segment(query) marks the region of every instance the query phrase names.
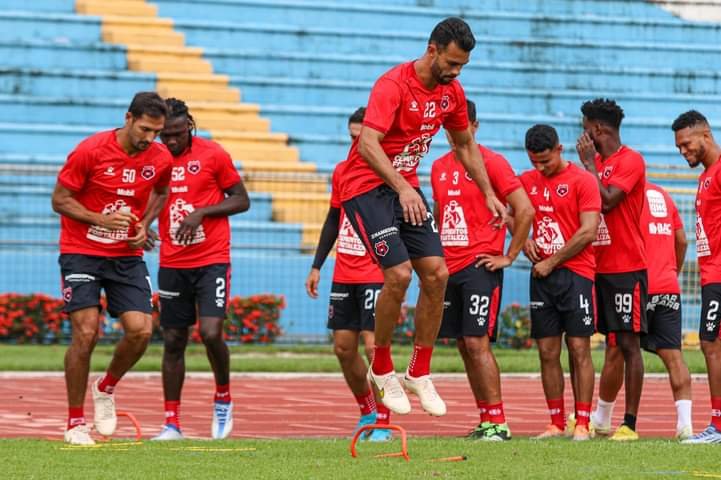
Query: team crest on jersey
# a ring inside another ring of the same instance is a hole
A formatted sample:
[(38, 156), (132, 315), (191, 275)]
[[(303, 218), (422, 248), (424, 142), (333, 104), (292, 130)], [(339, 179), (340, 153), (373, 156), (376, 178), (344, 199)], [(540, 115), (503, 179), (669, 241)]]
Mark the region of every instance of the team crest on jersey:
[(447, 176), (446, 172), (442, 172), (439, 179), (440, 182), (445, 182), (447, 180)]
[(468, 181), (472, 181), (472, 179), (469, 173), (466, 171), (464, 175), (464, 176)]
[(198, 174), (201, 168), (201, 164), (199, 160), (190, 160), (187, 165), (187, 168), (188, 172), (194, 175)]
[(530, 192), (530, 195), (536, 195), (538, 194), (538, 190), (536, 186), (534, 185), (533, 185)]
[(415, 100), (410, 102), (409, 110), (415, 112), (419, 111), (418, 104)]
[(703, 188), (706, 190), (710, 187), (711, 183), (711, 179), (709, 178), (705, 179), (705, 180), (703, 184)]
[(450, 100), (448, 95), (443, 95), (441, 101), (440, 106), (443, 111), (448, 110), (448, 109), (450, 105)]
[(389, 250), (388, 244), (385, 240), (381, 240), (383, 241), (378, 242), (374, 245), (374, 249), (376, 254), (381, 257), (385, 257)]
[(141, 176), (143, 179), (148, 180), (152, 179), (155, 175), (155, 167), (151, 165), (147, 165), (142, 167), (141, 172)]
[(569, 190), (568, 184), (558, 184), (557, 187), (556, 192), (559, 197), (564, 197), (568, 194)]
[(602, 174), (604, 176), (602, 177), (606, 179), (610, 178), (612, 171), (613, 167), (612, 166), (609, 166), (605, 167)]

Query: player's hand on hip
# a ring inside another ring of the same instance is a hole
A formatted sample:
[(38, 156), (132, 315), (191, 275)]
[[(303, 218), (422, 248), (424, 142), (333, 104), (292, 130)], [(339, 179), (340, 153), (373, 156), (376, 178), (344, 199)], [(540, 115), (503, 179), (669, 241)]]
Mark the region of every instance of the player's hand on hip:
[(532, 263), (536, 263), (542, 260), (538, 252), (538, 248), (536, 242), (531, 239), (527, 239), (523, 249), (523, 251), (526, 256)]
[(509, 256), (505, 255), (493, 255), (483, 254), (477, 256), (476, 268), (483, 267), (492, 272), (498, 270), (502, 269), (511, 265), (513, 261)]
[(427, 210), (424, 202), (420, 195), (416, 190), (409, 186), (398, 193), (400, 205), (402, 206), (404, 221), (410, 223), (414, 226), (420, 226), (427, 218)]
[(121, 230), (129, 228), (134, 223), (139, 221), (138, 217), (130, 211), (117, 211), (110, 214), (100, 216), (100, 226), (110, 230)]
[(195, 210), (183, 219), (176, 232), (176, 240), (183, 245), (187, 245), (191, 243), (197, 229), (203, 221), (203, 213), (199, 210)]
[(320, 279), (320, 272), (317, 268), (312, 268), (305, 282), (305, 286), (308, 296), (314, 299), (318, 298), (318, 287)]
[(147, 239), (147, 232), (145, 226), (142, 222), (135, 223), (135, 234), (133, 237), (129, 237), (127, 241), (129, 246), (134, 249), (143, 247)]
[(151, 228), (147, 230), (147, 236), (143, 248), (146, 251), (150, 251), (154, 248), (159, 237), (158, 233)]
[(499, 229), (505, 224), (509, 221), (506, 206), (494, 195), (486, 197), (486, 205), (492, 214), (493, 218), (490, 223), (492, 224), (494, 228)]
[(536, 278), (544, 278), (551, 274), (554, 268), (553, 264), (551, 263), (550, 259), (546, 259), (537, 263), (533, 265), (532, 270), (532, 275)]
[(579, 159), (587, 170), (595, 171), (595, 160), (597, 152), (592, 139), (588, 133), (584, 131), (578, 139), (576, 146), (576, 149), (579, 155)]

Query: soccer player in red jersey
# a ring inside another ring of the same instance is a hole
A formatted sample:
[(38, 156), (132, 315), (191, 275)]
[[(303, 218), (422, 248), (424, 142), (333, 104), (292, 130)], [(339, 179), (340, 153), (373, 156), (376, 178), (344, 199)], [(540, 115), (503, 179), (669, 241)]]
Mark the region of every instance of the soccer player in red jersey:
[(414, 269), (419, 276), (420, 292), (416, 310), (414, 348), (404, 380), (405, 387), (419, 397), (422, 408), (431, 415), (440, 416), (446, 414), (446, 405), (436, 391), (430, 377), (430, 362), (442, 315), (443, 300), (448, 274), (438, 233), (432, 215), (420, 190), (416, 172), (418, 164), (429, 148), (432, 138), (443, 125), (449, 131), (456, 146), (456, 156), (485, 195), (486, 204), (499, 223), (505, 220), (505, 206), (498, 200), (488, 180), (479, 150), (469, 130), (464, 92), (456, 78), (469, 59), (475, 40), (468, 25), (460, 18), (448, 18), (439, 23), (432, 31), (426, 51), (420, 59), (396, 66), (379, 78), (371, 91), (363, 126), (359, 138), (351, 147), (342, 182), (341, 200), (347, 216), (373, 257), (383, 267), (384, 283), (376, 305), (375, 351), (368, 378), (378, 387), (383, 404), (400, 415), (410, 413), (410, 403), (395, 373), (390, 349), (392, 334)]
[(181, 394), (185, 373), (184, 355), (189, 336), (189, 328), (197, 323), (216, 382), (211, 429), (212, 438), (221, 439), (229, 436), (233, 428), (233, 405), (230, 390), (230, 364), (229, 351), (223, 337), (230, 286), (230, 229), (228, 217), (248, 210), (250, 206), (248, 194), (229, 154), (217, 143), (194, 135), (196, 123), (183, 100), (168, 98), (166, 102), (168, 113), (160, 138), (173, 156), (169, 199), (159, 213), (158, 222), (160, 237), (160, 266), (158, 277), (160, 304), (160, 320), (164, 341), (162, 368), (165, 420), (162, 430), (153, 440), (182, 440), (179, 417)]
[(706, 361), (711, 401), (711, 424), (704, 430), (683, 443), (721, 443), (721, 339), (721, 314), (719, 310), (721, 306), (721, 160), (721, 147), (716, 143), (707, 119), (699, 112), (692, 110), (680, 115), (673, 123), (672, 129), (675, 133), (675, 144), (691, 168), (703, 165), (704, 170), (699, 177), (699, 184), (696, 197), (696, 248), (700, 272), (701, 290), (701, 318), (699, 328), (699, 334), (701, 345)]
[[(328, 315), (328, 328), (333, 331), (334, 351), (339, 361), (346, 383), (353, 394), (359, 407), (361, 416), (356, 428), (371, 424), (390, 424), (389, 409), (376, 400), (367, 380), (367, 366), (358, 351), (359, 341), (362, 335), (368, 362), (372, 361), (374, 338), (374, 315), (375, 303), (383, 283), (383, 273), (373, 261), (345, 214), (339, 199), (344, 168), (347, 162), (340, 162), (333, 171), (330, 207), (323, 225), (313, 264), (305, 284), (308, 295), (312, 298), (317, 298), (321, 267), (337, 239), (336, 256)], [(351, 139), (355, 141), (359, 134), (366, 108), (361, 106), (349, 117), (348, 126)], [(377, 429), (361, 438), (373, 441), (386, 441), (391, 439), (391, 431), (386, 429)]]
[[(625, 419), (610, 439), (617, 441), (637, 440), (636, 421), (643, 383), (644, 369), (639, 337), (647, 332), (646, 310), (647, 294), (646, 254), (641, 225), (641, 213), (644, 201), (645, 175), (645, 162), (640, 154), (621, 143), (620, 128), (624, 113), (614, 100), (596, 99), (582, 104), (583, 130), (576, 147), (581, 161), (587, 170), (597, 177), (602, 201), (602, 214), (595, 243), (596, 269), (595, 281), (598, 311), (598, 330), (607, 336), (610, 345), (617, 344), (624, 358), (625, 370)], [(598, 434), (609, 434), (611, 429), (610, 411), (614, 404), (605, 400), (609, 397), (608, 370), (605, 366), (601, 376), (599, 401), (590, 421)], [(611, 351), (610, 346), (606, 351), (608, 356)]]
[(122, 128), (97, 133), (82, 141), (69, 155), (66, 163), (61, 170), (52, 197), (53, 210), (61, 215), (60, 246), (60, 263), (65, 311), (69, 314), (73, 331), (72, 340), (65, 357), (65, 372), (69, 409), (65, 439), (67, 443), (88, 445), (94, 443), (84, 417), (83, 405), (87, 386), (91, 355), (98, 338), (101, 288), (105, 290), (109, 314), (120, 319), (125, 334), (118, 343), (106, 373), (92, 384), (95, 413), (95, 430), (108, 437), (114, 433), (117, 421), (113, 391), (117, 383), (144, 353), (152, 332), (150, 277), (142, 257), (147, 228), (152, 220), (147, 213), (165, 202), (170, 174), (171, 156), (165, 147), (153, 141), (163, 128), (167, 106), (155, 92), (143, 92), (135, 95), (125, 116), (125, 123)]
[[(691, 396), (691, 379), (681, 351), (682, 341), (682, 322), (680, 289), (678, 276), (683, 267), (687, 245), (686, 237), (681, 219), (673, 200), (663, 188), (647, 182), (645, 190), (646, 199), (641, 220), (646, 250), (654, 255), (654, 260), (648, 263), (648, 281), (649, 301), (647, 307), (648, 333), (640, 338), (642, 348), (659, 356), (667, 369), (677, 411), (676, 439), (685, 440), (693, 435), (691, 416), (692, 405)], [(602, 398), (609, 402), (613, 402), (623, 383), (623, 357), (617, 347), (609, 346), (604, 367), (605, 377), (605, 387), (604, 395), (614, 395)]]
[(548, 125), (535, 125), (526, 133), (525, 146), (534, 169), (523, 173), (521, 181), (536, 211), (533, 238), (527, 241), (524, 251), (533, 264), (530, 281), (531, 303), (531, 335), (537, 342), (541, 366), (541, 374), (544, 391), (552, 423), (535, 439), (544, 439), (562, 436), (566, 428), (563, 393), (564, 381), (561, 363), (562, 336), (565, 331), (571, 365), (576, 423), (573, 432), (573, 439), (579, 441), (590, 439), (589, 422), (595, 375), (590, 352), (590, 338), (595, 332), (595, 297), (593, 287), (596, 265), (592, 243), (596, 236), (600, 219), (601, 199), (596, 179), (590, 173), (562, 158), (563, 149), (555, 129)]
[[(449, 140), (452, 150), (433, 163), (431, 175), (434, 203), (434, 216), (439, 229), (443, 250), (450, 275), (445, 296), (443, 317), (439, 337), (456, 339), (458, 348), (464, 363), (468, 379), (481, 415), (481, 423), (469, 434), (470, 438), (491, 441), (510, 440), (511, 434), (506, 422), (501, 393), (500, 372), (490, 344), (495, 341), (502, 291), (503, 268), (511, 264), (523, 248), (534, 214), (532, 206), (512, 168), (502, 155), (479, 145), (485, 167), (496, 196), (508, 203), (514, 213), (513, 237), (505, 255), (503, 249), (507, 229), (493, 226), (493, 213), (484, 205), (483, 195), (455, 154), (453, 140), (449, 134)], [(478, 128), (475, 103), (467, 101), (468, 118), (473, 136)]]

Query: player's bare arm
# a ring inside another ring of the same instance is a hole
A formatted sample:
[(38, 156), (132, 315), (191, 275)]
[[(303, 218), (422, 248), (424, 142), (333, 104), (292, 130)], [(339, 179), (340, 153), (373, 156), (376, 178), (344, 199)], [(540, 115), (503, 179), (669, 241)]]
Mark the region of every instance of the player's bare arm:
[(127, 228), (132, 224), (139, 221), (137, 216), (130, 212), (125, 212), (117, 211), (113, 213), (105, 215), (95, 212), (90, 211), (74, 198), (75, 193), (58, 183), (55, 187), (52, 197), (52, 208), (57, 213), (68, 217), (74, 220), (91, 225), (96, 225), (111, 230), (118, 230)]
[(330, 207), (322, 227), (318, 245), (317, 246), (312, 267), (305, 282), (306, 293), (312, 298), (318, 298), (318, 287), (320, 280), (320, 269), (325, 261), (333, 246), (337, 238), (339, 229), (340, 219), (340, 208)]
[(476, 266), (483, 266), (488, 270), (493, 271), (510, 266), (517, 257), (525, 245), (535, 215), (535, 211), (530, 201), (523, 188), (518, 188), (509, 194), (506, 199), (513, 212), (513, 228), (511, 228), (512, 236), (506, 254), (497, 256), (485, 255), (480, 256)]
[(581, 162), (588, 171), (593, 174), (597, 181), (602, 199), (602, 213), (607, 213), (621, 203), (626, 198), (626, 193), (618, 187), (612, 186), (604, 187), (598, 174), (595, 164), (595, 159), (597, 152), (592, 140), (588, 133), (584, 132), (578, 139), (576, 147)]
[(598, 212), (580, 212), (580, 224), (579, 228), (565, 245), (560, 250), (550, 257), (535, 264), (532, 269), (532, 275), (537, 278), (543, 278), (547, 276), (559, 265), (561, 265), (581, 252), (589, 244), (596, 238), (597, 231), (600, 220), (600, 216)]
[(486, 204), (489, 209), (498, 220), (498, 227), (506, 221), (507, 213), (505, 205), (499, 201), (492, 188), (483, 160), (482, 155), (469, 129), (459, 131), (449, 130), (449, 133), (456, 148), (455, 153), (456, 157), (463, 165), (465, 169), (486, 197)]
[(383, 133), (364, 125), (360, 134), (358, 147), (360, 155), (388, 186), (398, 193), (400, 203), (403, 210), (404, 220), (415, 226), (422, 225), (427, 216), (426, 207), (421, 197), (397, 170), (393, 167), (392, 163), (382, 148), (381, 143), (384, 137)]
[(684, 228), (680, 228), (674, 231), (674, 241), (676, 258), (677, 266), (677, 275), (680, 275), (683, 269), (685, 261), (685, 257), (688, 245), (688, 243), (685, 232)]
[(226, 196), (220, 203), (200, 208), (198, 208), (185, 217), (179, 226), (176, 234), (176, 238), (180, 244), (189, 244), (192, 240), (196, 231), (206, 216), (211, 217), (226, 217), (249, 210), (250, 202), (248, 194), (242, 180), (226, 190), (225, 191)]

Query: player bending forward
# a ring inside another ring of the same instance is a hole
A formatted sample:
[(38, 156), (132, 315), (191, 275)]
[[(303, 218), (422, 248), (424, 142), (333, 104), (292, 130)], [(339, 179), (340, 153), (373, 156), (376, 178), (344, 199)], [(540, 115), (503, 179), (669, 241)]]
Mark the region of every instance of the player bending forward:
[(61, 215), (60, 248), (60, 263), (65, 311), (69, 314), (72, 327), (72, 341), (65, 355), (65, 375), (69, 408), (67, 425), (64, 437), (67, 444), (94, 445), (85, 419), (83, 406), (87, 387), (91, 355), (98, 338), (101, 288), (106, 293), (108, 313), (121, 321), (124, 331), (105, 374), (92, 383), (95, 429), (104, 436), (113, 435), (117, 424), (114, 391), (118, 382), (143, 355), (152, 333), (150, 276), (142, 257), (147, 228), (152, 220), (148, 213), (162, 206), (166, 198), (171, 166), (171, 156), (164, 146), (154, 141), (164, 126), (167, 109), (162, 99), (155, 92), (143, 92), (135, 95), (125, 116), (125, 124), (122, 128), (97, 133), (84, 140), (72, 151), (60, 172), (52, 198), (53, 209)]

